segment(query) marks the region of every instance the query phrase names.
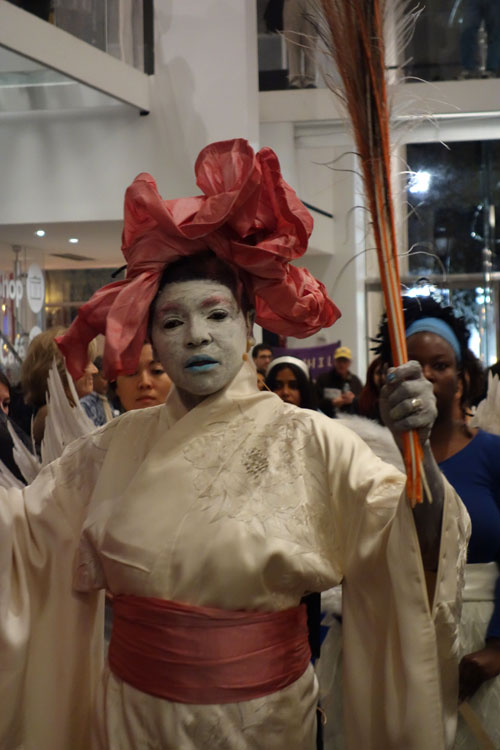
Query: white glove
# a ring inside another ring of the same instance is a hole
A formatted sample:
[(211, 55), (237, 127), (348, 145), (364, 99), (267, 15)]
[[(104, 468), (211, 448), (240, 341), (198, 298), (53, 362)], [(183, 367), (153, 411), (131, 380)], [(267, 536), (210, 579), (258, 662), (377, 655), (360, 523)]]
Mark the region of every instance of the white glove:
[(386, 383), (382, 389), (379, 403), (380, 413), (385, 424), (391, 431), (396, 442), (401, 449), (402, 433), (412, 429), (416, 430), (423, 448), (423, 467), (432, 499), (426, 497), (423, 503), (416, 506), (413, 511), (424, 567), (428, 571), (436, 571), (439, 563), (441, 529), (444, 494), (444, 487), (442, 475), (436, 463), (430, 447), (429, 439), (437, 414), (436, 401), (431, 383), (423, 377), (420, 364), (414, 360), (396, 368), (392, 368), (388, 371)]
[(380, 412), (383, 422), (391, 431), (396, 441), (400, 446), (402, 433), (411, 430), (416, 430), (422, 445), (428, 440), (437, 415), (436, 399), (433, 393), (433, 385), (423, 376), (420, 364), (414, 360), (395, 368), (390, 368), (387, 374), (386, 383), (381, 390), (379, 404)]

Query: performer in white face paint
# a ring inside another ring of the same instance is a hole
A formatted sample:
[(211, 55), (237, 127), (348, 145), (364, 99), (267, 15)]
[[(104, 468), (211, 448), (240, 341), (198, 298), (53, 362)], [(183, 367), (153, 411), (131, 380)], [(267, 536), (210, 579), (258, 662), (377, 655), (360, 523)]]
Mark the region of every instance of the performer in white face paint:
[[(344, 583), (344, 665), (348, 740), (351, 748), (442, 750), (455, 710), (454, 614), (465, 547), (466, 516), (459, 501), (432, 465), (427, 465), (436, 500), (412, 512), (404, 496), (405, 477), (377, 459), (355, 435), (320, 414), (283, 402), (276, 394), (258, 392), (254, 366), (249, 361), (252, 319), (282, 335), (306, 336), (333, 322), (339, 314), (321, 283), (288, 261), (303, 255), (312, 226), (310, 215), (281, 177), (277, 158), (269, 148), (255, 154), (245, 140), (212, 144), (201, 153), (195, 167), (202, 196), (163, 202), (150, 175), (140, 175), (126, 192), (123, 249), (128, 265), (126, 279), (101, 289), (80, 311), (77, 320), (59, 343), (74, 378), (84, 369), (88, 341), (99, 332), (106, 335), (104, 366), (108, 378), (134, 371), (147, 335), (173, 384), (165, 405), (129, 412), (71, 446), (24, 491), (4, 492), (0, 500), (0, 630), (2, 709), (0, 713), (0, 746), (58, 750), (161, 748), (166, 749), (313, 750), (316, 742), (317, 686), (310, 658), (305, 610), (299, 603), (304, 594)], [(417, 366), (398, 367), (386, 392), (394, 430), (418, 428), (425, 443), (436, 412), (431, 393)], [(106, 590), (113, 595), (114, 627), (106, 666), (101, 666), (101, 595)], [(424, 566), (436, 574), (435, 594), (429, 604)]]
[(214, 281), (201, 279), (170, 284), (163, 288), (156, 301), (152, 329), (152, 340), (159, 359), (168, 364), (169, 373), (178, 390), (182, 400), (189, 407), (194, 406), (207, 396), (220, 390), (235, 377), (242, 365), (242, 352), (246, 351), (247, 342), (252, 330), (251, 313), (244, 315), (230, 289)]

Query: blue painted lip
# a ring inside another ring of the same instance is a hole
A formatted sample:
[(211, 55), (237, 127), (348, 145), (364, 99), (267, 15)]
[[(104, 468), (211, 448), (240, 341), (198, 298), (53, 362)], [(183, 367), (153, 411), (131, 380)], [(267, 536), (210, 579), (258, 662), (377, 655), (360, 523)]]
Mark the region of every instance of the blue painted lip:
[(187, 360), (184, 368), (192, 372), (205, 372), (215, 368), (219, 363), (218, 361), (213, 358), (209, 356), (203, 355), (195, 355)]

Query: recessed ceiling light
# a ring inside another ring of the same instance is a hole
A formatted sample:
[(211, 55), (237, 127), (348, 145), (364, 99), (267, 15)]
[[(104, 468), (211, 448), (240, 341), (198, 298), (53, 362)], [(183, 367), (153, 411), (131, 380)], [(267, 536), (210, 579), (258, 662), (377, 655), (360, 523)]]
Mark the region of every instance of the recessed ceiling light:
[(74, 244), (76, 244), (80, 241), (78, 240), (80, 239), (72, 237), (74, 238), (69, 238), (69, 243)]
[(39, 237), (44, 237), (46, 233), (45, 230), (41, 229), (39, 229), (35, 231), (34, 234)]

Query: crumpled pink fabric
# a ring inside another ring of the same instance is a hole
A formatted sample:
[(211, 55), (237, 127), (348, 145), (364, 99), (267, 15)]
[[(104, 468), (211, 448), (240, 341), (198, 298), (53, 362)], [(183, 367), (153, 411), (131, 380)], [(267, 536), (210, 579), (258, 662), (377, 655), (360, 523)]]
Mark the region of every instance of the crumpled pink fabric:
[(127, 262), (126, 278), (103, 287), (82, 307), (68, 331), (56, 340), (66, 359), (67, 366), (74, 379), (81, 377), (88, 360), (88, 344), (98, 334), (105, 335), (104, 370), (109, 378), (134, 372), (147, 334), (149, 308), (157, 292), (160, 278), (166, 265), (183, 256), (209, 249), (236, 269), (243, 280), (250, 298), (255, 304), (257, 323), (272, 332), (304, 338), (334, 323), (341, 313), (327, 295), (325, 287), (306, 270), (289, 264), (305, 253), (313, 225), (312, 217), (282, 176), (277, 155), (269, 148), (263, 148), (256, 155), (246, 139), (235, 139), (211, 144), (202, 150), (195, 164), (196, 182), (203, 195), (164, 201), (159, 194), (154, 179), (147, 173), (140, 173), (126, 191), (122, 240), (122, 251)]

